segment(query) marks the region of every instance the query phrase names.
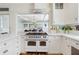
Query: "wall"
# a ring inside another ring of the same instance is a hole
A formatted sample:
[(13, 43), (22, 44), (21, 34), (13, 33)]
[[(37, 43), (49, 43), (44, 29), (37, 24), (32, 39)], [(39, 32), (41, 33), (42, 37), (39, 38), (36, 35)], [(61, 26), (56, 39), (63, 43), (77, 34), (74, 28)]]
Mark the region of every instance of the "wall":
[(34, 5), (35, 7), (33, 8), (37, 9), (41, 9), (45, 12), (48, 12), (49, 6), (49, 4), (45, 3), (35, 3)]
[[(52, 24), (68, 24), (71, 23), (71, 24), (74, 23), (74, 19), (76, 19), (77, 18), (77, 14), (78, 12), (77, 12), (77, 4), (75, 3), (75, 4), (74, 3), (64, 3), (64, 9), (61, 10), (60, 9), (55, 9), (55, 5), (53, 4), (52, 8), (53, 7), (53, 12), (52, 12), (53, 14), (51, 18), (53, 17), (53, 19), (51, 19), (52, 20)], [(34, 6), (33, 6), (33, 4), (29, 4), (29, 3), (21, 3), (21, 4), (11, 3), (11, 4), (10, 3), (8, 4), (7, 3), (4, 4), (4, 3), (0, 3), (0, 7), (7, 7), (10, 8), (10, 11), (9, 12), (0, 12), (0, 14), (5, 14), (5, 13), (10, 15), (10, 21), (9, 21), (9, 25), (11, 26), (9, 28), (10, 29), (10, 33), (16, 33), (16, 16), (17, 14), (21, 14), (21, 13), (29, 13), (31, 9), (33, 9)], [(49, 10), (49, 5), (48, 4), (41, 4), (39, 3), (39, 4), (35, 4), (36, 6), (35, 7), (37, 9), (38, 8), (38, 9), (43, 9), (47, 11)], [(50, 23), (50, 22), (49, 23)], [(51, 24), (50, 25), (51, 25)]]
[(16, 15), (19, 13), (26, 13), (30, 12), (30, 8), (31, 10), (32, 8), (31, 4), (27, 4), (23, 3), (19, 4), (13, 3), (9, 4), (11, 3), (7, 4), (6, 2), (6, 4), (0, 3), (0, 7), (3, 7), (8, 8), (6, 7), (10, 8), (10, 11), (8, 12), (1, 12), (0, 14), (4, 14), (3, 13), (5, 14), (6, 13), (10, 15), (9, 26), (10, 24), (10, 33), (16, 33)]
[[(9, 14), (10, 15), (9, 25), (11, 26), (9, 28), (10, 29), (10, 33), (16, 33), (16, 16), (17, 14), (30, 13), (32, 11), (32, 9), (36, 8), (37, 9), (38, 8), (38, 9), (43, 9), (46, 10), (46, 8), (49, 7), (46, 4), (41, 4), (40, 3), (35, 5), (32, 3), (30, 4), (30, 3), (19, 3), (17, 4), (17, 3), (9, 3), (8, 5), (7, 3), (0, 3), (0, 7), (5, 7), (6, 8), (8, 7), (9, 8), (9, 12), (0, 12), (0, 14)], [(42, 6), (40, 7), (40, 5)], [(36, 6), (34, 7), (34, 6)], [(39, 8), (38, 7), (39, 7)]]
[(78, 15), (78, 10), (77, 6), (78, 8), (77, 3), (64, 3), (63, 8), (64, 9), (55, 9), (55, 4), (53, 4), (53, 20), (54, 24), (61, 24), (59, 25), (66, 24), (74, 24), (75, 21)]

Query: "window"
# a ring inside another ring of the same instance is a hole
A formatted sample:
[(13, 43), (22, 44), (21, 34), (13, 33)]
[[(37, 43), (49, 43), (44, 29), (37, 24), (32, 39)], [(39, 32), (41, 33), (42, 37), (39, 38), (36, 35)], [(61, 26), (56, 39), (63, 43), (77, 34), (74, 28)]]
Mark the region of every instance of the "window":
[(63, 9), (63, 3), (55, 3), (55, 9)]
[(9, 15), (0, 15), (0, 33), (9, 32)]

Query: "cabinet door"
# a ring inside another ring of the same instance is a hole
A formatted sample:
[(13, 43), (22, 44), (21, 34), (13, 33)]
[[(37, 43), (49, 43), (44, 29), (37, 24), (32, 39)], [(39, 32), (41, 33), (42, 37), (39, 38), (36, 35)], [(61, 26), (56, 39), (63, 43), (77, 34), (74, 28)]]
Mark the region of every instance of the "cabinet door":
[(64, 37), (63, 40), (64, 44), (63, 42), (63, 48), (62, 46), (63, 50), (63, 54), (67, 55), (71, 55), (71, 41), (70, 43), (71, 39), (70, 38)]
[(16, 47), (16, 42), (13, 40), (8, 40), (1, 43), (1, 54), (4, 55), (13, 55), (17, 54)]
[(22, 51), (25, 51), (25, 41), (23, 40), (25, 40), (24, 36), (17, 36), (16, 39), (17, 37), (16, 41), (17, 43), (17, 47), (18, 51), (17, 49), (18, 53), (24, 52)]
[(61, 40), (60, 36), (55, 36), (51, 35), (53, 36), (49, 36), (49, 40), (48, 44), (50, 45), (48, 45), (49, 53), (61, 53)]

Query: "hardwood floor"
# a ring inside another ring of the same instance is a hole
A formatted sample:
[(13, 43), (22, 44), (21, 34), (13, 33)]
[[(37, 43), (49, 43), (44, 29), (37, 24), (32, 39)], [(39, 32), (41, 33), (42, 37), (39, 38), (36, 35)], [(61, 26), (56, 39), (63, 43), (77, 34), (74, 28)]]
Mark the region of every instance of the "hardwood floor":
[(27, 52), (23, 53), (20, 53), (20, 55), (64, 55), (61, 53), (56, 53), (48, 54), (48, 52)]
[(20, 53), (20, 55), (48, 55), (48, 53), (46, 52), (28, 52), (24, 53)]

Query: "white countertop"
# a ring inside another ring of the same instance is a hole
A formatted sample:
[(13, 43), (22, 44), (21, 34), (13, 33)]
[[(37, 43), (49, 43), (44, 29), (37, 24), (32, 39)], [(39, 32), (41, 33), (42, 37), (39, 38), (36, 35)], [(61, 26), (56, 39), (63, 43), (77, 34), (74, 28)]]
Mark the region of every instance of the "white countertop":
[(61, 34), (64, 36), (69, 38), (74, 39), (79, 41), (79, 36), (78, 35), (66, 34)]
[[(79, 40), (79, 35), (71, 34), (59, 33), (54, 33), (50, 32), (52, 33), (48, 33), (48, 36), (55, 35), (60, 36), (64, 36), (72, 39)], [(26, 33), (19, 33), (19, 35), (24, 35)], [(79, 33), (79, 32), (78, 31), (78, 33)]]
[[(56, 35), (59, 36), (64, 36), (72, 39), (79, 40), (79, 35), (68, 34), (62, 33), (48, 33), (48, 36)], [(16, 34), (3, 34), (5, 35), (0, 35), (0, 42), (5, 40), (13, 38), (17, 36)], [(17, 35), (24, 35), (25, 33), (22, 34), (21, 32), (20, 34)]]
[(50, 33), (47, 35), (51, 36), (52, 35), (63, 36), (67, 37), (72, 39), (79, 40), (79, 35), (68, 34), (62, 33)]

